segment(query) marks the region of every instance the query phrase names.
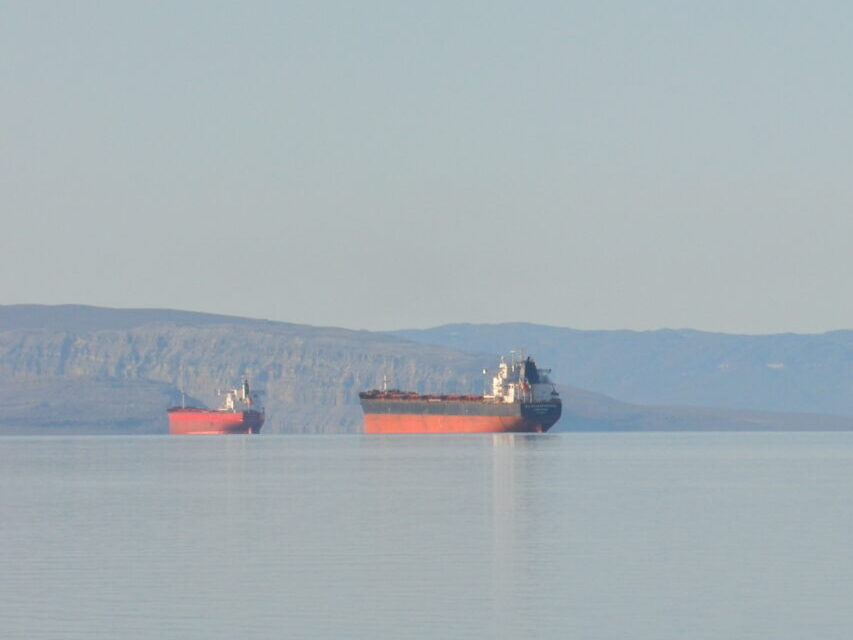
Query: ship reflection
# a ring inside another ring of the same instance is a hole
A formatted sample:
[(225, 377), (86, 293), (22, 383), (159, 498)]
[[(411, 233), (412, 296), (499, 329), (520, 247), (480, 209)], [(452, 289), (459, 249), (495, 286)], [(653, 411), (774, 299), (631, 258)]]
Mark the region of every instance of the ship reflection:
[[(541, 608), (542, 578), (550, 573), (553, 530), (546, 530), (557, 506), (544, 490), (549, 487), (561, 458), (553, 454), (564, 436), (545, 434), (485, 434), (481, 435), (407, 435), (358, 438), (355, 442), (360, 453), (346, 473), (347, 490), (357, 497), (350, 530), (371, 543), (367, 548), (379, 566), (377, 583), (365, 578), (376, 589), (394, 577), (394, 607), (418, 607), (424, 593), (441, 597), (444, 616), (474, 617), (483, 620), (483, 637), (504, 638), (537, 637), (537, 629), (527, 627), (536, 617), (528, 614)], [(378, 556), (372, 542), (380, 540)]]
[(535, 487), (542, 487), (542, 475), (547, 473), (542, 464), (544, 451), (553, 448), (559, 435), (495, 434), (490, 440), (491, 458), (491, 508), (492, 514), (491, 561), (492, 609), (493, 637), (534, 637), (536, 629), (512, 629), (524, 617), (521, 612), (534, 610), (541, 593), (536, 576), (541, 564), (536, 552), (536, 542), (542, 534), (544, 504)]

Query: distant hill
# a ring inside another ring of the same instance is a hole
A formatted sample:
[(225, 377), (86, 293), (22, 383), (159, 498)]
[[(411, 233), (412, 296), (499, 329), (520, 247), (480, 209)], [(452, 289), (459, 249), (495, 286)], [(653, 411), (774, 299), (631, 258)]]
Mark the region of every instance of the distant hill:
[(424, 330), (397, 331), (392, 335), (426, 344), (433, 344), (471, 352), (506, 353), (513, 349), (523, 349), (534, 356), (541, 366), (553, 368), (553, 378), (563, 383), (609, 395), (627, 402), (646, 405), (690, 405), (721, 408), (830, 414), (853, 417), (853, 331), (838, 331), (815, 335), (786, 334), (759, 336), (710, 333), (690, 330), (628, 331), (585, 331), (521, 323), (489, 325), (455, 324)]
[(165, 309), (116, 309), (77, 305), (0, 305), (0, 330), (33, 330), (37, 329), (81, 333), (93, 331), (121, 330), (156, 325), (169, 325), (191, 327), (199, 327), (224, 324), (244, 326), (259, 325), (265, 322), (240, 317)]
[(180, 404), (182, 394), (170, 384), (143, 379), (105, 379), (69, 376), (18, 380), (4, 380), (0, 386), (0, 434), (64, 434), (68, 433), (105, 434), (127, 434), (166, 433), (163, 408)]
[(816, 414), (788, 413), (748, 410), (735, 410), (682, 406), (646, 406), (622, 402), (604, 395), (561, 385), (557, 385), (563, 401), (563, 415), (555, 430), (560, 431), (801, 431), (808, 430), (820, 431), (853, 430), (853, 417)]
[[(379, 387), (385, 375), (393, 386), (420, 391), (455, 393), (483, 392), (483, 367), (493, 367), (498, 354), (508, 352), (502, 341), (527, 344), (544, 366), (552, 366), (560, 385), (565, 414), (554, 430), (853, 429), (853, 418), (672, 406), (642, 406), (577, 388), (571, 378), (575, 369), (607, 370), (603, 363), (585, 363), (570, 349), (565, 353), (559, 329), (551, 342), (535, 343), (533, 330), (519, 337), (510, 327), (466, 327), (462, 333), (442, 327), (431, 332), (401, 332), (396, 335), (170, 310), (109, 309), (72, 305), (52, 306), (16, 305), (0, 307), (0, 433), (166, 433), (165, 408), (179, 403), (182, 391), (190, 402), (218, 406), (216, 390), (231, 387), (247, 374), (255, 387), (264, 390), (268, 417), (263, 433), (335, 433), (360, 431), (362, 418), (357, 396), (359, 390)], [(569, 358), (575, 366), (563, 366), (561, 357)], [(688, 405), (680, 399), (669, 404)]]
[(94, 426), (115, 421), (122, 429), (166, 432), (166, 408), (180, 399), (180, 390), (210, 406), (219, 406), (215, 390), (231, 388), (247, 374), (254, 386), (264, 390), (268, 417), (264, 432), (347, 432), (359, 429), (362, 419), (356, 393), (361, 390), (380, 386), (384, 375), (400, 387), (465, 392), (481, 387), (482, 357), (417, 343), (382, 334), (167, 310), (106, 309), (71, 305), (58, 306), (17, 305), (0, 307), (0, 388), (0, 430), (7, 432), (29, 426), (44, 431), (51, 424), (65, 427), (67, 431), (100, 431)]

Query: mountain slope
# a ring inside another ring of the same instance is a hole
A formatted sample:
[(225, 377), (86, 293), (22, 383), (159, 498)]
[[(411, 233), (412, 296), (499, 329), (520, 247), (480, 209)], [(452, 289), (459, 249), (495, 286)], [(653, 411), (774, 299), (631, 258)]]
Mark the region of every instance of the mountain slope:
[(853, 430), (853, 417), (816, 414), (788, 413), (748, 410), (731, 410), (702, 407), (664, 406), (645, 406), (621, 402), (607, 396), (570, 387), (558, 385), (563, 402), (563, 415), (554, 431), (798, 431), (811, 430), (820, 431)]
[[(34, 402), (40, 393), (56, 409), (55, 422), (64, 423), (75, 415), (86, 424), (114, 411), (93, 401), (88, 412), (64, 412), (50, 398), (68, 396), (65, 385), (93, 381), (110, 382), (118, 404), (140, 382), (165, 385), (145, 403), (137, 403), (137, 422), (149, 424), (151, 416), (157, 416), (157, 432), (166, 430), (165, 408), (179, 396), (179, 389), (211, 406), (217, 406), (216, 390), (232, 386), (247, 374), (255, 387), (265, 390), (268, 419), (264, 432), (329, 432), (358, 430), (361, 420), (357, 391), (379, 386), (386, 375), (397, 385), (417, 389), (438, 389), (450, 392), (469, 392), (473, 384), (480, 385), (481, 357), (460, 353), (445, 348), (422, 345), (383, 334), (171, 311), (98, 309), (86, 307), (0, 307), (0, 383), (29, 386)], [(13, 414), (7, 409), (0, 422), (11, 423)], [(19, 412), (14, 419), (20, 422), (28, 414)]]
[(456, 324), (424, 330), (396, 331), (393, 335), (418, 342), (474, 352), (507, 353), (512, 349), (522, 349), (535, 356), (540, 365), (553, 368), (555, 379), (563, 383), (606, 394), (627, 402), (652, 405), (691, 405), (737, 409), (835, 414), (853, 416), (853, 331), (839, 331), (816, 335), (789, 334), (758, 336), (717, 334), (689, 330), (629, 331), (583, 331), (522, 323), (492, 325)]
[[(452, 337), (464, 350), (411, 341), (400, 336), (168, 310), (108, 309), (68, 305), (58, 307), (21, 305), (0, 307), (0, 433), (166, 433), (166, 408), (179, 403), (182, 390), (189, 401), (217, 407), (216, 389), (231, 387), (247, 374), (255, 387), (264, 390), (268, 418), (263, 433), (297, 432), (312, 433), (359, 432), (362, 418), (357, 395), (360, 390), (379, 387), (386, 375), (393, 386), (425, 392), (480, 393), (483, 389), (482, 368), (494, 366), (501, 340), (519, 342), (512, 331), (495, 339), (494, 328), (470, 328)], [(564, 401), (564, 416), (554, 430), (853, 429), (853, 418), (672, 406), (641, 406), (570, 386), (560, 386)], [(553, 366), (556, 380), (564, 382), (577, 367), (563, 367), (556, 358), (563, 352), (560, 329), (556, 339), (533, 352), (543, 366)], [(522, 325), (531, 329), (526, 344), (532, 344), (536, 326)], [(419, 332), (418, 339), (428, 337), (429, 332)]]

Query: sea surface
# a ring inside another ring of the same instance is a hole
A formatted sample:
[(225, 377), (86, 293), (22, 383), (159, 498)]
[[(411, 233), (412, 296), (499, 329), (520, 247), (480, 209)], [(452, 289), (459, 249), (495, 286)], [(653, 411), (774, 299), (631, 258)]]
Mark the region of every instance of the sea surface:
[(853, 433), (605, 434), (446, 436), (0, 437), (0, 638), (145, 638), (366, 638), (793, 639), (843, 639), (853, 637)]

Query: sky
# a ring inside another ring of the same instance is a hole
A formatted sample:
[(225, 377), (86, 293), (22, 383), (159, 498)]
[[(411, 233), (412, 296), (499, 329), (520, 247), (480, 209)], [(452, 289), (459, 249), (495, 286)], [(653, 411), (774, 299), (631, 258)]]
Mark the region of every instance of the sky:
[(451, 322), (531, 322), (588, 329), (690, 328), (735, 333), (816, 332), (853, 327), (853, 297), (849, 293), (853, 231), (853, 3), (768, 1), (452, 2), (14, 2), (0, 0), (0, 302), (174, 308), (370, 330), (428, 327)]

